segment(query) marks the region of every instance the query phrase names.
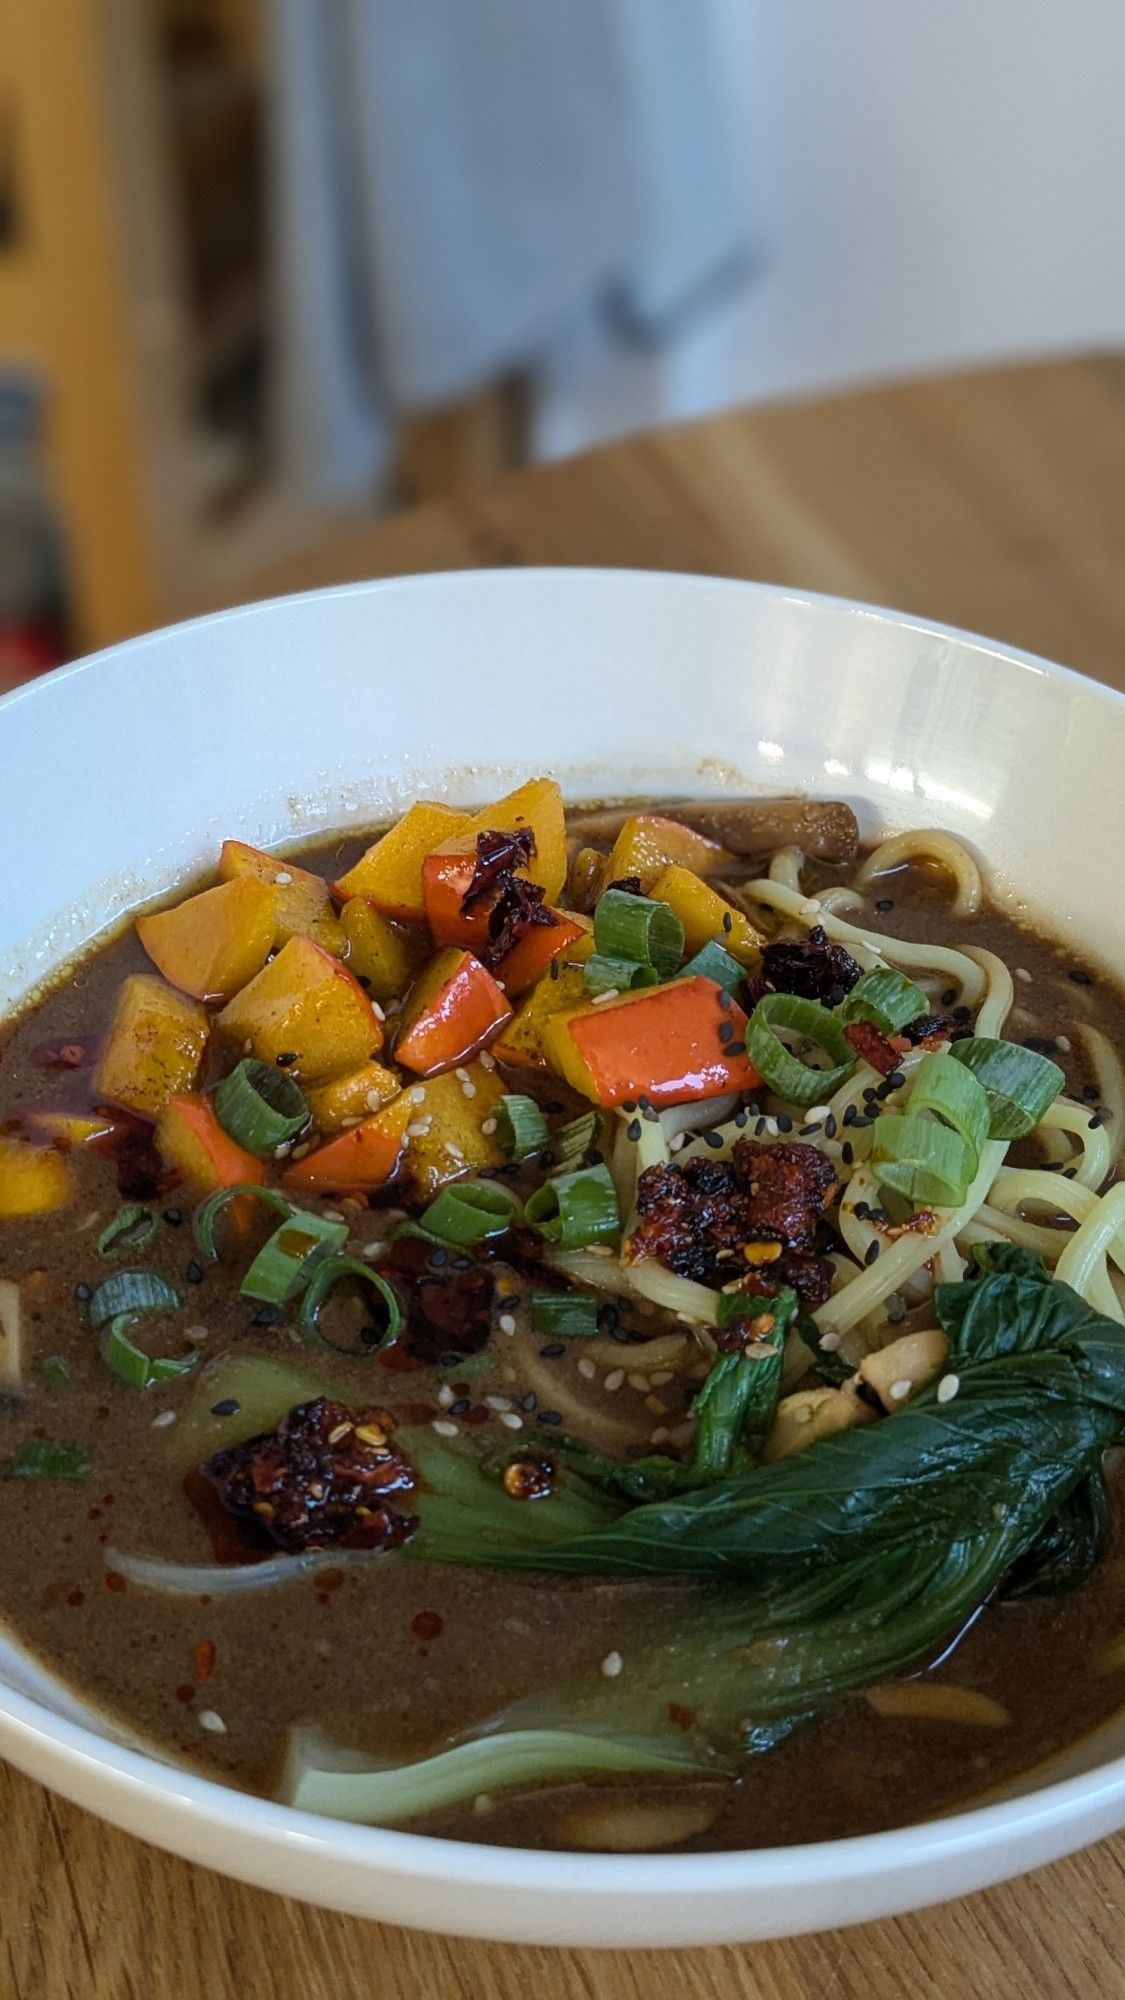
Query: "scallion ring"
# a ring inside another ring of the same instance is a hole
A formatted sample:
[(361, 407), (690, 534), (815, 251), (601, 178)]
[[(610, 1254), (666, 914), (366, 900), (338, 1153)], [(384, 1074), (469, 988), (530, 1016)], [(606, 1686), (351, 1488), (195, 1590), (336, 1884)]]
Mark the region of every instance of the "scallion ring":
[(745, 968), (714, 939), (707, 941), (695, 955), (682, 967), (678, 976), (683, 978), (702, 977), (709, 979), (723, 991), (733, 993), (745, 977)]
[(592, 1293), (572, 1291), (561, 1293), (536, 1292), (531, 1295), (531, 1327), (535, 1334), (566, 1337), (592, 1337), (598, 1332), (598, 1300)]
[(670, 905), (610, 887), (600, 898), (594, 911), (594, 939), (596, 953), (650, 967), (656, 978), (668, 978), (677, 968), (683, 955), (685, 943), (684, 927)]
[(519, 1204), (515, 1195), (505, 1188), (481, 1182), (466, 1181), (443, 1188), (421, 1216), (420, 1225), (423, 1231), (440, 1242), (455, 1247), (471, 1247), (505, 1233), (518, 1217)]
[(579, 1115), (554, 1131), (550, 1136), (550, 1150), (558, 1170), (569, 1169), (585, 1161), (587, 1154), (596, 1141), (598, 1129), (597, 1113), (591, 1111)]
[[(789, 994), (780, 993), (763, 996), (753, 1011), (747, 1031), (746, 1046), (750, 1059), (767, 1085), (785, 1101), (805, 1108), (831, 1096), (855, 1069), (857, 1060), (834, 1014), (816, 1002)], [(821, 1047), (832, 1059), (832, 1067), (821, 1069), (807, 1064), (782, 1042), (777, 1031), (781, 1027)]]
[(659, 976), (654, 967), (647, 962), (595, 952), (587, 959), (584, 970), (584, 981), (587, 992), (594, 994), (622, 992), (658, 984)]
[(926, 994), (899, 971), (888, 968), (877, 968), (863, 974), (849, 992), (837, 1011), (838, 1018), (846, 1023), (864, 1020), (872, 1023), (886, 1035), (897, 1034), (910, 1022), (928, 1014), (930, 1010)]
[(526, 1204), (525, 1220), (561, 1249), (570, 1250), (598, 1243), (615, 1244), (621, 1235), (621, 1222), (614, 1183), (607, 1167), (602, 1164), (554, 1176), (535, 1191)]
[(187, 1374), (195, 1365), (198, 1358), (196, 1354), (181, 1358), (151, 1357), (128, 1337), (141, 1315), (137, 1312), (125, 1311), (114, 1316), (103, 1329), (101, 1340), (101, 1354), (113, 1374), (134, 1388), (144, 1390), (162, 1381)]
[(974, 1153), (960, 1133), (923, 1112), (881, 1115), (873, 1127), (871, 1159), (879, 1185), (894, 1190), (915, 1205), (958, 1206), (964, 1199), (975, 1169)]
[(541, 1108), (534, 1098), (521, 1094), (509, 1093), (501, 1098), (495, 1109), (496, 1136), (501, 1149), (509, 1160), (522, 1160), (536, 1153), (546, 1146), (548, 1138), (547, 1123)]
[(91, 1466), (90, 1454), (83, 1446), (70, 1441), (41, 1439), (31, 1439), (18, 1448), (6, 1467), (6, 1477), (22, 1479), (56, 1478), (77, 1479), (85, 1477)]
[(998, 1140), (1014, 1140), (1025, 1136), (1033, 1130), (1063, 1088), (1065, 1078), (1062, 1069), (1050, 1059), (1017, 1043), (975, 1036), (952, 1044), (949, 1055), (973, 1074), (986, 1093), (990, 1111), (989, 1137)]
[(981, 1148), (989, 1137), (990, 1111), (986, 1092), (968, 1067), (954, 1061), (948, 1053), (930, 1053), (925, 1055), (914, 1073), (908, 1107), (911, 1113), (928, 1111), (939, 1117), (965, 1140), (972, 1153), (974, 1174)]
[(292, 1203), (278, 1191), (254, 1183), (246, 1183), (220, 1189), (205, 1199), (194, 1212), (192, 1223), (194, 1240), (200, 1252), (211, 1262), (219, 1262), (219, 1253), (215, 1239), (215, 1229), (219, 1217), (228, 1205), (242, 1197), (253, 1196), (272, 1212), (286, 1218), (294, 1212)]
[(156, 1219), (152, 1210), (140, 1204), (130, 1204), (121, 1209), (96, 1239), (95, 1248), (99, 1255), (105, 1257), (124, 1253), (128, 1250), (140, 1247), (151, 1239), (157, 1227)]
[(214, 1094), (214, 1109), (220, 1124), (230, 1137), (246, 1151), (267, 1158), (299, 1136), (309, 1123), (310, 1112), (303, 1094), (294, 1079), (274, 1065), (246, 1057), (218, 1085)]
[(97, 1330), (119, 1315), (149, 1311), (174, 1311), (182, 1305), (181, 1296), (169, 1282), (157, 1273), (141, 1269), (117, 1272), (103, 1280), (94, 1290), (87, 1304), (87, 1316), (90, 1325)]
[(267, 1304), (280, 1305), (293, 1298), (310, 1280), (316, 1264), (325, 1257), (339, 1252), (347, 1242), (348, 1226), (345, 1222), (329, 1219), (313, 1211), (292, 1210), (257, 1253), (239, 1287), (242, 1296)]
[(336, 1344), (327, 1340), (320, 1327), (321, 1311), (330, 1293), (341, 1280), (352, 1278), (366, 1283), (376, 1295), (385, 1315), (385, 1323), (379, 1328), (375, 1349), (388, 1345), (397, 1335), (403, 1323), (402, 1309), (393, 1287), (369, 1265), (355, 1258), (332, 1255), (319, 1263), (298, 1307), (298, 1323), (306, 1338), (312, 1343), (338, 1351)]

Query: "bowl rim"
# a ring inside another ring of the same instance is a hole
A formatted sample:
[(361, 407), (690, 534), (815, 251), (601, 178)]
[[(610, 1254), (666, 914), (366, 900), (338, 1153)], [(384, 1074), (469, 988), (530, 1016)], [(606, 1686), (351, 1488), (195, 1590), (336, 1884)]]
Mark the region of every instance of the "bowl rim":
[[(1125, 1753), (1034, 1790), (883, 1831), (784, 1846), (638, 1855), (494, 1845), (344, 1821), (290, 1807), (195, 1772), (188, 1765), (104, 1736), (0, 1680), (0, 1749), (32, 1775), (49, 1766), (48, 1787), (91, 1776), (121, 1805), (151, 1802), (173, 1811), (179, 1824), (251, 1837), (276, 1853), (303, 1851), (325, 1861), (358, 1865), (373, 1875), (441, 1888), (525, 1891), (604, 1904), (623, 1896), (712, 1898), (731, 1892), (757, 1893), (830, 1879), (841, 1888), (882, 1874), (899, 1879), (930, 1863), (994, 1851), (1008, 1838), (1065, 1827), (1072, 1817), (1125, 1803)], [(981, 633), (858, 599), (756, 580), (679, 571), (545, 564), (429, 571), (355, 581), (240, 603), (138, 634), (48, 672), (0, 696), (0, 730), (6, 712), (78, 677), (112, 656), (145, 648), (158, 653), (166, 641), (223, 623), (279, 612), (288, 605), (406, 592), (570, 584), (576, 589), (612, 582), (658, 594), (669, 589), (754, 596), (815, 610), (840, 612), (985, 652), (1122, 709), (1125, 692), (1051, 659)], [(89, 1808), (112, 1819), (108, 1799)]]

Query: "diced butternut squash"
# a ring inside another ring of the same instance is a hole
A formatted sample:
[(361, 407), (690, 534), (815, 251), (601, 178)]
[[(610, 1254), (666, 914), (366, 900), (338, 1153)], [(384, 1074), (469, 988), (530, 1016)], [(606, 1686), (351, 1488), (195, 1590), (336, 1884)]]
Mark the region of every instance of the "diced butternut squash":
[(653, 814), (640, 813), (627, 818), (617, 837), (610, 856), (606, 878), (610, 882), (630, 877), (639, 877), (642, 893), (649, 894), (662, 869), (672, 863), (702, 876), (722, 874), (733, 860), (733, 856), (717, 842), (671, 819)]
[(370, 1117), (289, 1166), (282, 1177), (285, 1186), (309, 1192), (333, 1192), (364, 1191), (382, 1186), (394, 1176), (404, 1149), (404, 1121), (381, 1122), (380, 1117)]
[(549, 973), (550, 964), (565, 951), (569, 957), (588, 956), (592, 948), (592, 926), (588, 919), (552, 909), (550, 924), (532, 926), (505, 956), (496, 969), (496, 981), (510, 998), (520, 995)]
[(422, 866), (422, 881), (426, 920), (433, 940), (438, 946), (455, 945), (478, 952), (488, 943), (490, 914), (497, 892), (482, 894), (468, 913), (462, 909), (463, 899), (472, 884), (477, 864), (476, 834), (462, 836), (444, 843), (427, 856)]
[(688, 953), (695, 953), (709, 940), (715, 940), (744, 966), (755, 970), (760, 962), (761, 948), (765, 940), (745, 914), (726, 900), (688, 868), (672, 862), (659, 873), (648, 891), (653, 899), (667, 903), (683, 923)]
[(269, 888), (254, 876), (247, 875), (192, 896), (174, 907), (135, 919), (136, 935), (150, 958), (170, 984), (200, 1000), (228, 1000), (263, 967), (274, 939), (274, 902)]
[(222, 1129), (209, 1099), (192, 1093), (173, 1097), (160, 1113), (154, 1138), (162, 1158), (192, 1186), (205, 1192), (247, 1183), (258, 1184), (262, 1176), (262, 1162), (241, 1147)]
[(38, 1133), (64, 1151), (110, 1137), (117, 1128), (117, 1122), (109, 1111), (85, 1113), (60, 1111), (36, 1111), (29, 1114), (29, 1121)]
[(612, 1107), (645, 1094), (656, 1107), (753, 1088), (761, 1081), (743, 1047), (747, 1016), (708, 979), (694, 977), (551, 1016), (542, 1029), (542, 1042), (549, 1064), (574, 1088), (601, 1105)]
[(96, 1082), (98, 1097), (155, 1120), (172, 1096), (192, 1091), (196, 1084), (208, 1036), (208, 1019), (202, 1007), (169, 987), (155, 975), (135, 974), (124, 980)]
[[(518, 871), (543, 887), (547, 900), (553, 903), (561, 893), (566, 879), (567, 857), (564, 809), (561, 791), (556, 781), (538, 777), (526, 783), (493, 804), (473, 814), (456, 833), (472, 839), (483, 830), (515, 832), (528, 828), (534, 836), (536, 853), (527, 868)], [(450, 829), (443, 838), (449, 839), (455, 830)]]
[(338, 955), (342, 948), (342, 936), (334, 913), (329, 885), (322, 877), (283, 858), (233, 839), (222, 843), (218, 871), (221, 881), (253, 877), (271, 889), (274, 915), (273, 947), (278, 949), (294, 935), (308, 935)]
[(294, 1077), (315, 1082), (348, 1072), (379, 1053), (384, 1030), (366, 994), (346, 967), (308, 936), (296, 935), (220, 1013), (217, 1026), (241, 1054), (247, 1050), (265, 1062), (290, 1057), (285, 1066)]
[(438, 845), (465, 830), (468, 816), (440, 803), (415, 802), (399, 822), (369, 848), (351, 870), (333, 884), (333, 892), (342, 903), (359, 894), (368, 898), (382, 914), (408, 922), (421, 923), (425, 916), (422, 886), (422, 866), (427, 855)]
[(496, 1029), (511, 1017), (512, 1008), (490, 973), (471, 953), (451, 948), (439, 952), (412, 988), (403, 1011), (395, 1052), (396, 1060), (421, 1076), (462, 1064), (480, 1049)]
[(397, 1096), (400, 1090), (399, 1078), (393, 1071), (377, 1061), (369, 1061), (337, 1079), (309, 1088), (305, 1093), (314, 1125), (319, 1131), (334, 1131), (358, 1120), (368, 1118)]
[[(548, 1063), (542, 1040), (548, 1022), (561, 1013), (573, 1012), (587, 998), (583, 965), (573, 966), (563, 962), (557, 978), (541, 978), (503, 1029), (493, 1046), (493, 1052), (499, 1061), (515, 1066), (544, 1067)], [(581, 944), (574, 949), (585, 949), (588, 956), (588, 947)]]
[(402, 994), (429, 952), (423, 933), (400, 930), (380, 913), (367, 897), (355, 896), (343, 905), (339, 920), (345, 943), (343, 955), (350, 971), (366, 985), (366, 989), (377, 1002), (385, 1002)]
[(0, 1219), (48, 1213), (63, 1208), (72, 1196), (71, 1171), (62, 1153), (53, 1147), (36, 1147), (19, 1138), (0, 1135)]

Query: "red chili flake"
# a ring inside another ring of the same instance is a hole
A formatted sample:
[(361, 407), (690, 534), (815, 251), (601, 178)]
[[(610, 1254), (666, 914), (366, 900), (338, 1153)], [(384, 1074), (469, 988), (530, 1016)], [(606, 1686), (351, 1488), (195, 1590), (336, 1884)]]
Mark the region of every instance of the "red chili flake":
[(891, 1041), (872, 1022), (857, 1021), (849, 1024), (843, 1029), (844, 1038), (856, 1054), (884, 1076), (892, 1074), (899, 1065), (900, 1054)]
[(179, 1702), (186, 1705), (192, 1703), (195, 1698), (195, 1688), (185, 1683), (176, 1688), (174, 1692), (174, 1698)]
[(76, 1588), (69, 1593), (66, 1601), (72, 1608), (79, 1608), (85, 1603), (85, 1592), (80, 1588)]
[(90, 1506), (87, 1511), (87, 1518), (92, 1521), (96, 1521), (102, 1519), (102, 1509), (96, 1506)]
[(125, 1577), (118, 1572), (108, 1569), (104, 1572), (103, 1581), (106, 1589), (117, 1593), (123, 1593), (127, 1586)]
[(667, 1712), (669, 1721), (676, 1727), (686, 1731), (693, 1729), (697, 1723), (696, 1711), (673, 1701), (668, 1706)]
[(417, 1613), (411, 1621), (410, 1628), (412, 1634), (419, 1642), (427, 1644), (437, 1639), (444, 1629), (444, 1620), (438, 1612), (424, 1610)]
[(30, 1052), (30, 1061), (34, 1067), (55, 1070), (75, 1070), (86, 1066), (93, 1058), (93, 1052), (87, 1050), (85, 1045), (55, 1038), (38, 1044)]
[(216, 1657), (216, 1647), (212, 1640), (202, 1640), (196, 1644), (193, 1650), (194, 1673), (197, 1684), (202, 1684), (209, 1679), (214, 1669)]
[(477, 1427), (489, 1421), (491, 1413), (488, 1407), (482, 1404), (475, 1404), (463, 1413), (462, 1422), (471, 1427)]

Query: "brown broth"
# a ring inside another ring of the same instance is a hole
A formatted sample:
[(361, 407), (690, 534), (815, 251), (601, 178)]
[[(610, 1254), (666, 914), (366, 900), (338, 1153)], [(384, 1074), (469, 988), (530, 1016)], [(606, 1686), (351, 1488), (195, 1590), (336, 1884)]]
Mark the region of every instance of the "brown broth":
[[(326, 1735), (381, 1755), (419, 1754), (564, 1671), (596, 1672), (640, 1603), (678, 1606), (693, 1588), (438, 1568), (389, 1556), (327, 1588), (322, 1579), (299, 1579), (269, 1593), (212, 1601), (160, 1596), (128, 1586), (106, 1566), (111, 1545), (190, 1563), (212, 1559), (206, 1526), (185, 1493), (175, 1425), (153, 1426), (193, 1392), (198, 1376), (138, 1393), (108, 1375), (75, 1301), (75, 1287), (106, 1275), (93, 1241), (121, 1203), (114, 1162), (85, 1147), (70, 1155), (81, 1189), (65, 1219), (0, 1221), (0, 1273), (21, 1280), (25, 1299), (25, 1396), (0, 1402), (0, 1462), (30, 1436), (64, 1437), (88, 1446), (96, 1468), (83, 1483), (0, 1480), (0, 1611), (33, 1652), (95, 1704), (159, 1749), (250, 1790), (274, 1788), (287, 1729), (313, 1716)], [(980, 1616), (937, 1675), (1000, 1699), (1012, 1716), (1005, 1730), (886, 1719), (857, 1697), (749, 1766), (709, 1830), (685, 1841), (687, 1847), (739, 1847), (827, 1838), (901, 1824), (960, 1804), (1067, 1745), (1116, 1711), (1121, 1686), (1087, 1670), (1097, 1644), (1125, 1629), (1125, 1538), (1119, 1504), (1113, 1552), (1072, 1597), (993, 1606)], [(87, 957), (9, 1029), (0, 1060), (0, 1122), (39, 1108), (81, 1109), (91, 1102), (93, 1062), (72, 1069), (40, 1066), (46, 1046), (77, 1045), (94, 1057), (123, 975), (149, 965), (130, 930)], [(989, 908), (972, 925), (973, 936), (1032, 977), (1017, 983), (1018, 1032), (1055, 1036), (1083, 1018), (1116, 1035), (1121, 997), (1096, 976), (1078, 986), (1062, 948)], [(230, 1350), (308, 1361), (290, 1326), (260, 1327), (221, 1270), (198, 1272), (186, 1204), (142, 1256), (181, 1287), (205, 1363)], [(397, 1373), (369, 1359), (333, 1361), (334, 1395), (439, 1416), (439, 1385), (449, 1381), (480, 1407), (489, 1392), (522, 1401), (521, 1353), (489, 1351), (461, 1382), (456, 1370)], [(591, 1790), (562, 1785), (431, 1816), (425, 1828), (458, 1837), (549, 1846), (565, 1839), (564, 1818)], [(880, 891), (893, 905), (872, 920), (902, 936), (946, 937), (944, 893), (920, 868), (907, 868)], [(612, 1398), (578, 1379), (573, 1348), (550, 1364), (560, 1388), (631, 1422), (643, 1443), (657, 1418), (628, 1384)], [(300, 854), (302, 864), (336, 876), (364, 845), (350, 840)], [(1076, 1051), (1059, 1054), (1075, 1093), (1090, 1081)], [(67, 1362), (70, 1384), (51, 1387), (40, 1366), (52, 1354)], [(524, 1419), (528, 1441), (544, 1436), (542, 1398)], [(174, 1329), (151, 1322), (153, 1343), (175, 1347)], [(687, 1393), (671, 1394), (667, 1423), (682, 1413)], [(820, 868), (805, 879), (823, 885), (844, 871)], [(220, 1714), (226, 1733), (209, 1733), (200, 1716)], [(614, 1796), (653, 1797), (641, 1786), (621, 1787)], [(362, 1216), (356, 1231), (375, 1232), (378, 1216)], [(177, 1214), (176, 1191), (153, 1205)]]

